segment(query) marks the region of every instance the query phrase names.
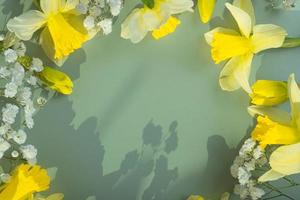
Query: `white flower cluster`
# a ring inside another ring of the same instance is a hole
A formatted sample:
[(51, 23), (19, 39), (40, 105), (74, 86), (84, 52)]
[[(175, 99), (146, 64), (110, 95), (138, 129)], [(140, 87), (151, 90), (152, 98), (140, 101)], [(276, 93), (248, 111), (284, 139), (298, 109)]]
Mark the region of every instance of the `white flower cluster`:
[(87, 15), (84, 21), (84, 27), (89, 31), (102, 31), (103, 34), (106, 35), (110, 34), (112, 31), (113, 18), (119, 15), (123, 5), (123, 0), (80, 0), (79, 4), (77, 5), (76, 9), (80, 14), (84, 14)]
[[(20, 158), (25, 159), (28, 163), (32, 164), (36, 163), (37, 150), (34, 146), (25, 144), (27, 137), (27, 135), (24, 129), (31, 129), (34, 125), (33, 116), (36, 110), (33, 100), (33, 89), (37, 88), (38, 79), (36, 78), (35, 73), (43, 70), (43, 64), (40, 59), (34, 58), (31, 60), (27, 60), (29, 65), (26, 69), (21, 63), (20, 59), (24, 58), (26, 50), (25, 45), (19, 41), (14, 41), (10, 47), (2, 50), (1, 56), (4, 58), (4, 64), (0, 65), (0, 94), (5, 102), (1, 110), (0, 131), (0, 159), (5, 156), (9, 158)], [(0, 41), (5, 42), (7, 36), (0, 36)], [(17, 126), (17, 122), (21, 124), (21, 127), (16, 128)], [(44, 102), (44, 100), (40, 100)]]
[(268, 0), (270, 4), (271, 7), (274, 8), (282, 8), (280, 7), (287, 8), (292, 8), (296, 7), (296, 0)]
[(235, 186), (234, 193), (240, 196), (241, 199), (251, 198), (252, 200), (256, 200), (261, 198), (265, 193), (263, 189), (257, 187), (257, 181), (253, 177), (253, 173), (257, 167), (261, 167), (267, 163), (267, 159), (264, 152), (258, 144), (253, 140), (249, 137), (244, 143), (239, 152), (239, 155), (235, 159), (231, 168), (231, 173), (234, 178), (238, 179), (239, 183)]

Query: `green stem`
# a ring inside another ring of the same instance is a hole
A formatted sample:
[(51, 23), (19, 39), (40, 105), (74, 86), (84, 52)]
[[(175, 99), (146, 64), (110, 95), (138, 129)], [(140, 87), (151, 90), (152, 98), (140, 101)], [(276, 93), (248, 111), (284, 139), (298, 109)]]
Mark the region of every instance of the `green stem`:
[(282, 46), (282, 48), (290, 48), (299, 47), (300, 45), (300, 38), (286, 38)]

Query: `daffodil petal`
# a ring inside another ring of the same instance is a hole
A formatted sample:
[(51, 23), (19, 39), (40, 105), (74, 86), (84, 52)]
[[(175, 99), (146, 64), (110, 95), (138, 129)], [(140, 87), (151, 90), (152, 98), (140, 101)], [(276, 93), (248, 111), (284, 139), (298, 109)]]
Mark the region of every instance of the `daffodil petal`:
[(46, 22), (45, 15), (41, 12), (36, 10), (32, 10), (23, 14), (8, 21), (7, 27), (9, 31), (14, 32), (18, 38), (22, 39), (23, 40), (29, 40), (33, 37), (34, 32), (41, 28)]
[(55, 13), (59, 11), (64, 9), (66, 1), (64, 0), (40, 0), (40, 5), (43, 12), (47, 15), (52, 14), (50, 13)]
[(300, 91), (298, 86), (295, 80), (295, 75), (293, 74), (291, 74), (288, 81), (289, 95), (291, 106), (291, 110), (293, 123), (294, 121), (298, 127), (299, 129), (300, 125)]
[(53, 194), (47, 197), (46, 200), (63, 200), (64, 196), (64, 195), (60, 193), (55, 193), (57, 194)]
[(252, 39), (253, 47), (253, 51), (256, 53), (260, 52), (260, 51), (272, 48), (277, 48), (281, 47), (284, 41), (287, 34), (287, 32), (281, 27), (276, 25), (270, 24), (261, 24), (263, 25), (258, 25), (254, 26), (253, 30), (253, 34), (251, 38)]
[(246, 92), (251, 93), (251, 88), (248, 81), (250, 73), (251, 65), (253, 57), (253, 54), (246, 54), (248, 55), (238, 56), (234, 57), (227, 62), (222, 71), (219, 78), (219, 81), (222, 89), (228, 91), (233, 91), (242, 87)]
[(76, 7), (79, 3), (79, 0), (67, 0), (64, 7), (63, 11), (66, 12), (67, 12), (76, 8)]
[(215, 28), (212, 30), (204, 34), (205, 39), (208, 44), (211, 45), (212, 41), (213, 41), (213, 37), (215, 33), (221, 33), (233, 35), (239, 35), (239, 33), (234, 30), (220, 27), (216, 27), (218, 28)]
[(157, 40), (158, 40), (174, 32), (179, 24), (182, 23), (178, 19), (172, 16), (171, 16), (166, 23), (161, 26), (157, 29), (156, 29), (152, 32), (152, 36)]
[(198, 0), (198, 8), (200, 16), (200, 20), (201, 19), (203, 23), (205, 23), (209, 22), (212, 16), (215, 6), (216, 0)]
[(161, 3), (160, 7), (164, 10), (170, 13), (171, 15), (176, 14), (182, 13), (188, 11), (189, 11), (193, 12), (193, 8), (194, 4), (193, 0), (168, 0), (166, 1)]
[(272, 170), (267, 171), (266, 173), (259, 177), (258, 181), (260, 182), (264, 182), (277, 180), (285, 176), (285, 175), (275, 171), (271, 169)]
[(244, 36), (248, 38), (249, 37), (252, 30), (252, 25), (251, 18), (248, 13), (247, 13), (243, 10), (242, 9), (232, 5), (228, 3), (225, 4), (225, 5), (232, 15), (237, 23), (241, 32)]
[(189, 196), (190, 197), (186, 200), (203, 200), (205, 199), (201, 196), (197, 195), (193, 195)]
[(141, 9), (138, 8), (132, 11), (132, 12), (125, 20), (122, 24), (121, 27), (121, 37), (125, 39), (130, 39), (133, 43), (137, 43), (141, 41), (146, 35), (148, 31), (147, 28), (144, 23), (142, 23), (143, 18)]
[(265, 116), (266, 116), (273, 121), (282, 124), (286, 125), (290, 125), (290, 122), (291, 118), (288, 112), (284, 111), (280, 109), (270, 107), (258, 106), (253, 106), (255, 105), (248, 107), (248, 112), (251, 116), (255, 117), (256, 115)]
[(295, 174), (300, 172), (300, 143), (295, 144), (282, 146), (278, 148), (271, 154), (269, 163), (272, 169), (282, 174), (289, 175)]
[(256, 20), (255, 19), (255, 14), (252, 2), (252, 0), (234, 0), (233, 3), (234, 6), (238, 7), (243, 10), (247, 13), (248, 13), (251, 18), (252, 23), (252, 27), (254, 25)]

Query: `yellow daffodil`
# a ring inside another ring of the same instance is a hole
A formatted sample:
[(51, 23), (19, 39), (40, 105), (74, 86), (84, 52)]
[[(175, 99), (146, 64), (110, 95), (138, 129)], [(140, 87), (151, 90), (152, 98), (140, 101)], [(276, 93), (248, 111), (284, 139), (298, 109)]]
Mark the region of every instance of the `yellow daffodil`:
[(21, 164), (21, 165), (17, 167), (12, 176), (10, 181), (1, 188), (0, 189), (0, 199), (3, 200), (24, 200), (31, 199), (33, 194), (37, 192), (46, 191), (49, 187), (50, 182), (50, 178), (47, 174), (47, 171), (39, 166), (35, 165), (36, 166), (31, 166), (27, 164)]
[(250, 94), (252, 104), (263, 106), (272, 106), (280, 104), (284, 102), (288, 99), (288, 95), (287, 82), (280, 81), (262, 80), (257, 80), (252, 86), (252, 94)]
[(254, 25), (255, 21), (252, 4), (251, 0), (235, 0), (233, 5), (226, 3), (226, 7), (230, 12), (237, 23), (240, 32), (230, 29), (219, 27), (205, 34), (206, 41), (211, 47), (211, 51), (212, 57), (216, 64), (228, 60), (221, 73), (219, 79), (222, 90), (232, 91), (240, 88), (241, 87), (250, 94), (252, 91), (248, 81), (250, 74), (253, 55), (267, 49), (281, 47), (287, 34), (283, 28), (272, 24), (268, 24)]
[(10, 31), (15, 33), (21, 40), (30, 40), (35, 32), (40, 29), (43, 29), (40, 35), (40, 43), (48, 57), (58, 62), (62, 60), (75, 50), (81, 48), (82, 44), (89, 39), (89, 32), (84, 28), (83, 23), (84, 18), (76, 13), (75, 8), (79, 1), (80, 0), (40, 0), (40, 6), (42, 11), (35, 10), (31, 10), (8, 21), (7, 27)]
[(200, 16), (200, 20), (201, 19), (203, 23), (205, 23), (209, 22), (211, 18), (215, 7), (216, 1), (217, 0), (198, 0), (198, 8)]
[(263, 147), (270, 144), (282, 144), (286, 146), (280, 147), (273, 152), (270, 158), (270, 165), (272, 169), (259, 178), (259, 181), (263, 182), (266, 181), (276, 180), (282, 177), (300, 172), (300, 105), (300, 91), (296, 82), (293, 74), (289, 77), (288, 86), (288, 90), (291, 108), (291, 115), (285, 112), (278, 109), (269, 107), (253, 106), (249, 107), (249, 113), (252, 115), (258, 115), (258, 123), (252, 134), (252, 137), (260, 142)]
[(60, 93), (65, 94), (71, 94), (73, 89), (73, 83), (69, 76), (62, 72), (46, 66), (45, 68), (44, 66), (44, 70), (38, 73), (38, 76), (43, 82), (45, 84), (52, 89), (55, 90)]
[(201, 196), (197, 195), (192, 195), (186, 200), (203, 200), (205, 199)]
[(187, 11), (192, 11), (193, 4), (193, 0), (154, 0), (154, 8), (149, 8), (146, 4), (141, 8), (135, 8), (131, 13), (125, 20), (122, 25), (121, 37), (125, 39), (130, 39), (133, 43), (137, 43), (141, 41), (145, 37), (149, 31), (153, 31), (153, 37), (158, 39), (167, 35), (173, 32), (179, 24), (179, 20), (171, 16), (180, 13)]

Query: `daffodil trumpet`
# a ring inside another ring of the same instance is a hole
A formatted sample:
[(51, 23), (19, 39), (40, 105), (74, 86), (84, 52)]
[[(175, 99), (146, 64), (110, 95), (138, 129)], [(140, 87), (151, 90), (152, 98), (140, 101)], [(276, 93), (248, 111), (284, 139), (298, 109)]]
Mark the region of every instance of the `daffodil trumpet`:
[(247, 93), (253, 93), (249, 83), (249, 78), (251, 71), (251, 65), (255, 54), (267, 49), (282, 47), (287, 33), (282, 27), (271, 24), (265, 24), (255, 25), (255, 18), (254, 11), (251, 0), (234, 0), (233, 4), (226, 3), (225, 5), (235, 20), (239, 28), (239, 31), (221, 27), (218, 27), (205, 34), (205, 38), (207, 42), (211, 47), (211, 52), (212, 58), (216, 64), (226, 61), (225, 65), (219, 76), (219, 82), (222, 89), (228, 91), (233, 91), (242, 87)]

